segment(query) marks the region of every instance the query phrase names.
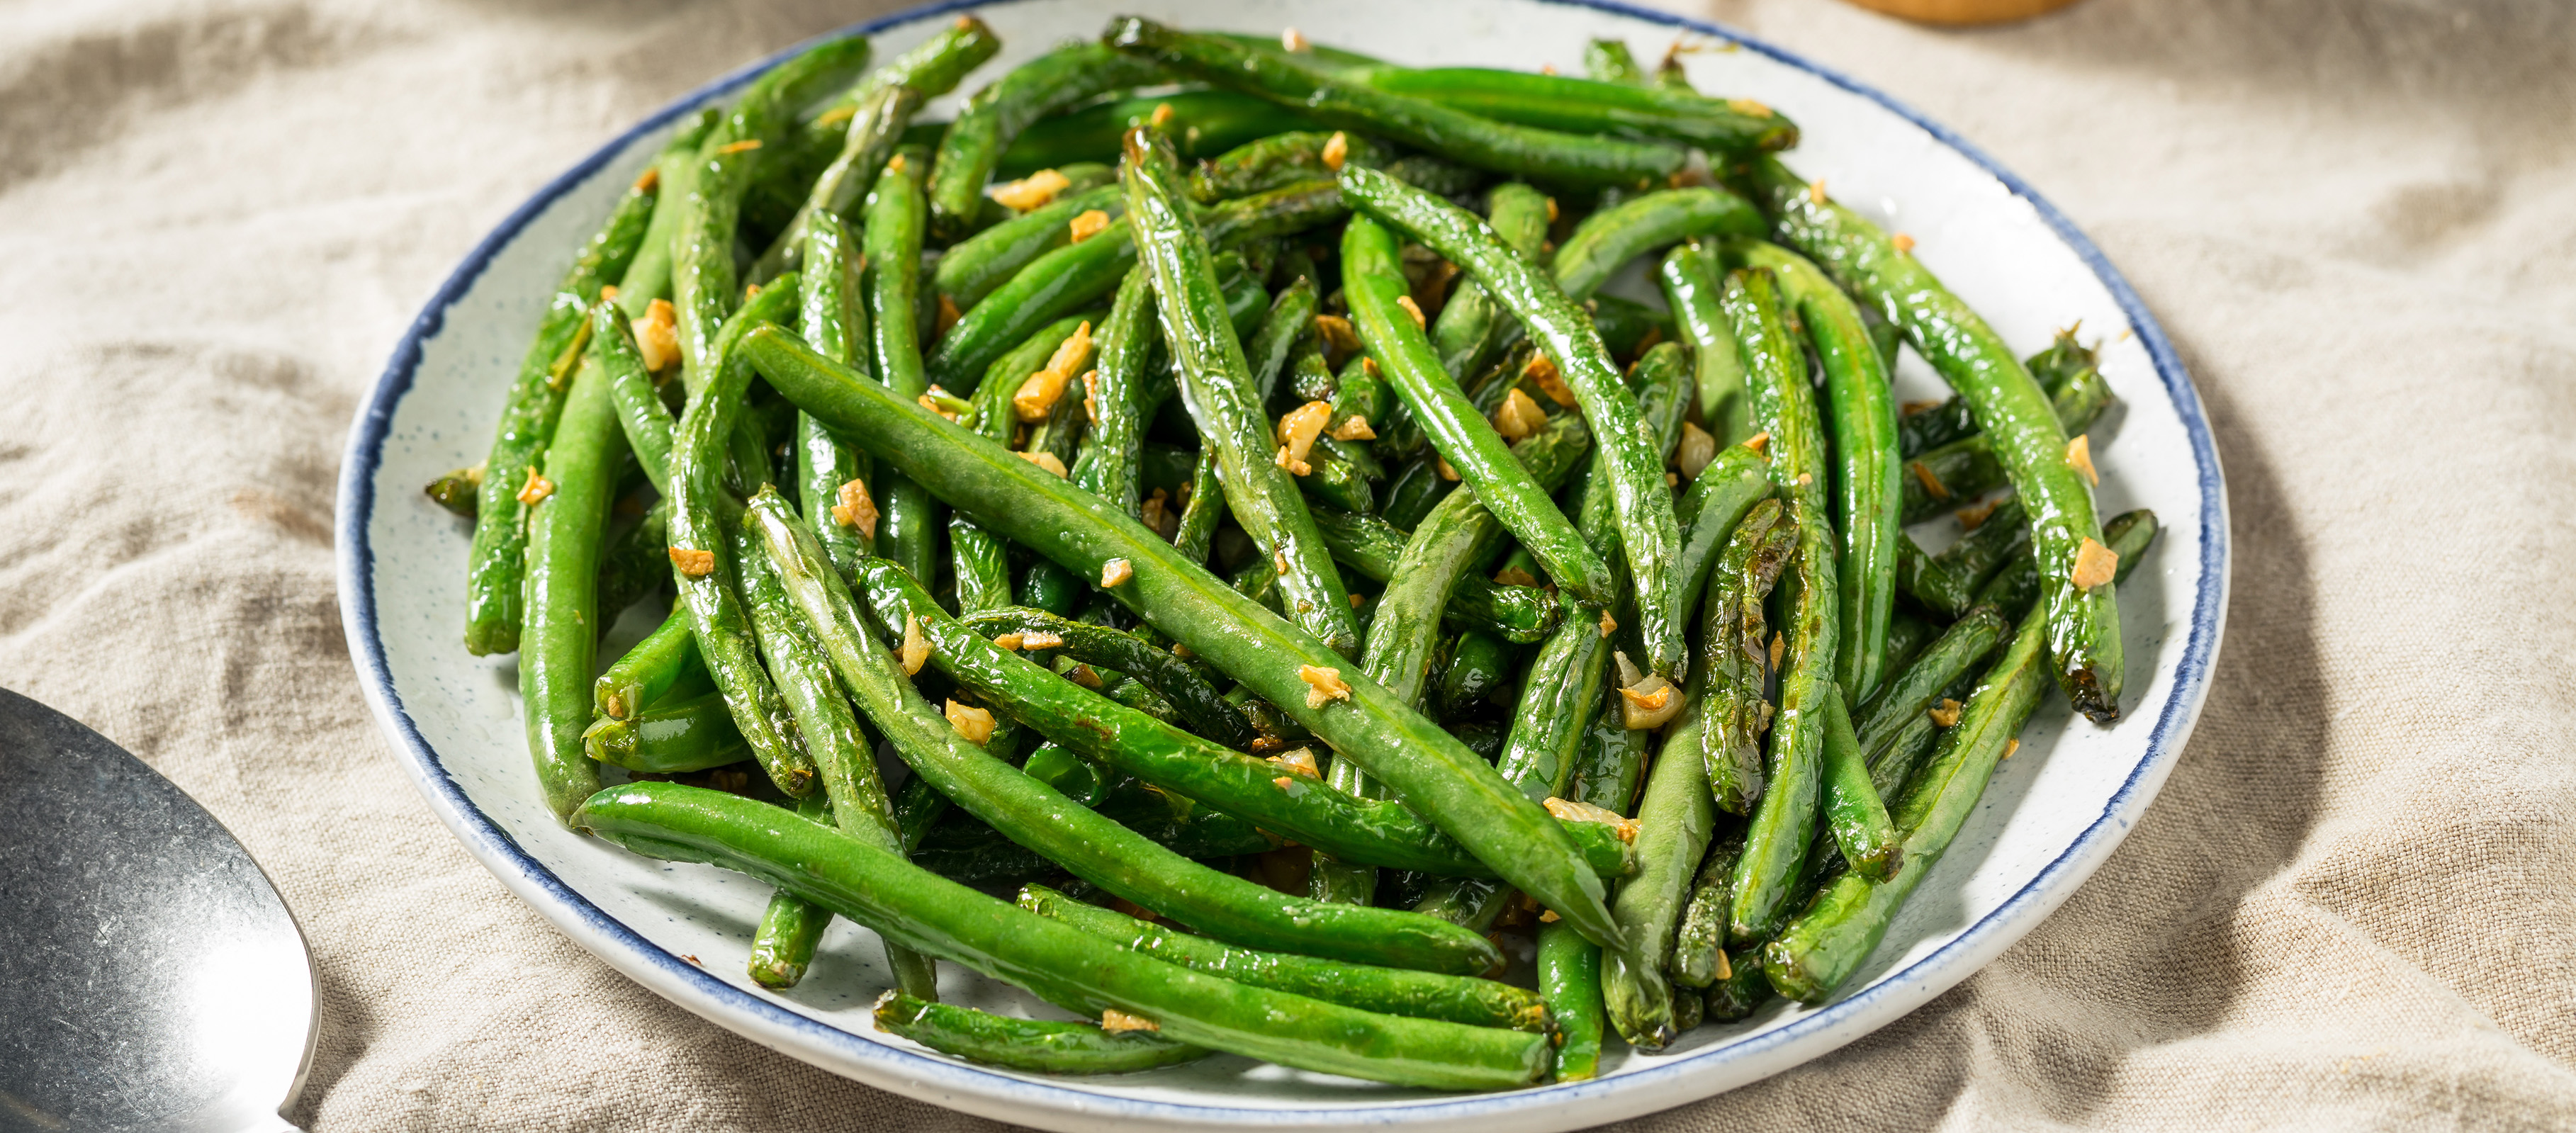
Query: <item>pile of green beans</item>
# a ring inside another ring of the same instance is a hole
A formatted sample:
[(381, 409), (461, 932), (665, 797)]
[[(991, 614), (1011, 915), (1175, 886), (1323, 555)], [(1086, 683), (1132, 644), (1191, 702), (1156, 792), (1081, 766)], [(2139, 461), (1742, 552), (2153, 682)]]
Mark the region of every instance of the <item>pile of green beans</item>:
[[(509, 385), (488, 460), (430, 485), (431, 499), (469, 521), (467, 649), (516, 652), (537, 793), (564, 823), (649, 857), (718, 864), (775, 887), (745, 960), (755, 982), (783, 989), (807, 976), (834, 915), (876, 932), (893, 972), (877, 1027), (939, 1053), (1023, 1072), (1142, 1073), (1222, 1052), (1422, 1088), (1496, 1089), (1579, 1079), (1781, 997), (1816, 1003), (1850, 980), (1961, 827), (2042, 696), (2060, 686), (2096, 721), (2119, 715), (2117, 585), (2153, 543), (2152, 514), (2094, 521), (2086, 431), (2112, 401), (2094, 354), (2069, 332), (2024, 362), (1894, 240), (1788, 171), (1798, 126), (1770, 106), (1693, 91), (1672, 55), (1652, 74), (1617, 40), (1586, 45), (1584, 78), (1395, 65), (1342, 50), (1116, 18), (1101, 34), (975, 81), (1003, 43), (967, 16), (873, 72), (863, 37), (820, 43), (751, 84), (732, 106), (686, 118), (566, 270)], [(1036, 1020), (938, 1002), (941, 960), (1017, 986), (1083, 1020)], [(1900, 336), (1959, 392), (1900, 415), (1890, 379)], [(1933, 555), (1903, 529), (1955, 511), (1969, 531)], [(1510, 933), (1534, 938), (1535, 979), (1500, 981)], [(1601, 289), (1642, 261), (1665, 309)], [(969, 90), (953, 122), (914, 121), (928, 98)]]

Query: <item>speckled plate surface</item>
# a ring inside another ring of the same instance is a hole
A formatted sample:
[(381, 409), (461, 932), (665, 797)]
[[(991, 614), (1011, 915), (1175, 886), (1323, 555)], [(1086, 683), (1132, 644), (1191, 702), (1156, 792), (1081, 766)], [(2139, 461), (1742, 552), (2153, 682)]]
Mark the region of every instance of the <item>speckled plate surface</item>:
[[(977, 8), (1008, 46), (972, 86), (1064, 39), (1093, 36), (1114, 12), (1136, 12), (1196, 27), (1269, 33), (1294, 25), (1314, 39), (1409, 63), (1576, 67), (1586, 38), (1619, 35), (1650, 59), (1678, 35), (1713, 48), (1684, 57), (1700, 90), (1763, 100), (1799, 121), (1806, 140), (1789, 160), (1844, 201), (1918, 240), (1918, 254), (2025, 353), (2076, 320), (2104, 339), (2102, 369), (2123, 405), (2094, 430), (2104, 513), (2151, 506), (2166, 530), (2122, 595), (2130, 682), (2118, 729), (2071, 723), (2062, 703), (2044, 707), (1964, 830), (1852, 983), (1820, 1008), (1774, 1003), (1743, 1024), (1702, 1027), (1660, 1056), (1612, 1054), (1600, 1080), (1490, 1095), (1446, 1095), (1303, 1073), (1226, 1056), (1154, 1073), (1087, 1080), (1046, 1079), (970, 1066), (875, 1032), (865, 1010), (886, 981), (870, 934), (836, 922), (806, 983), (781, 995), (756, 988), (741, 965), (767, 889), (712, 867), (652, 862), (558, 828), (538, 799), (525, 750), (512, 660), (470, 658), (459, 644), (467, 529), (419, 491), (439, 472), (481, 459), (504, 391), (567, 251), (592, 230), (683, 110), (727, 96), (768, 62), (724, 78), (612, 140), (532, 198), (468, 255), (406, 334), (352, 428), (339, 501), (340, 592), (348, 640), (370, 703), (417, 786), (470, 852), (562, 930), (631, 978), (699, 1015), (795, 1057), (887, 1089), (992, 1117), (1063, 1129), (1409, 1126), (1494, 1132), (1572, 1129), (1673, 1106), (1773, 1074), (1865, 1035), (1962, 980), (2049, 914), (2107, 857), (2162, 784), (2196, 719), (2222, 633), (2228, 565), (2225, 487), (2196, 393), (2152, 316), (2102, 255), (2034, 191), (1960, 139), (1854, 80), (1719, 28), (1619, 6), (1522, 0), (1245, 0), (1223, 3), (1026, 0)], [(872, 24), (882, 59), (923, 39), (958, 5), (935, 5)], [(947, 966), (943, 994), (1003, 1010), (1050, 1011), (1012, 990)], [(1898, 370), (1901, 395), (1938, 397), (1938, 383), (1910, 353)], [(947, 117), (954, 98), (935, 101), (927, 116)]]

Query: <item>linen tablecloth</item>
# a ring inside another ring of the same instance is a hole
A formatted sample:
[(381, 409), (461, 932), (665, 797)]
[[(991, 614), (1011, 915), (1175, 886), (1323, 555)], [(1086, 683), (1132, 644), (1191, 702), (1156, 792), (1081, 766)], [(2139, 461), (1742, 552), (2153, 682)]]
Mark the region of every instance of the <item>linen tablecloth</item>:
[[(2111, 861), (2039, 930), (1959, 987), (1874, 1036), (1773, 1079), (1632, 1124), (1641, 1129), (2571, 1127), (2576, 1110), (2576, 763), (2570, 751), (2576, 623), (2564, 577), (2576, 548), (2576, 11), (2555, 0), (2091, 0), (2053, 18), (1982, 32), (1931, 31), (1819, 0), (1722, 0), (1687, 12), (1734, 24), (1878, 85), (1980, 144), (2054, 200), (2122, 267), (2173, 336), (2205, 397), (2231, 487), (2235, 556), (2232, 614), (2206, 715), (2162, 794)], [(991, 1124), (841, 1080), (735, 1038), (627, 982), (553, 930), (463, 852), (408, 786), (360, 699), (335, 607), (330, 525), (336, 472), (351, 414), (411, 316), (467, 248), (533, 189), (641, 113), (739, 63), (891, 6), (874, 2), (107, 0), (0, 8), (0, 682), (57, 706), (133, 749), (210, 807), (269, 869), (309, 935), (321, 981), (320, 1046), (298, 1119), (321, 1129), (971, 1129)]]

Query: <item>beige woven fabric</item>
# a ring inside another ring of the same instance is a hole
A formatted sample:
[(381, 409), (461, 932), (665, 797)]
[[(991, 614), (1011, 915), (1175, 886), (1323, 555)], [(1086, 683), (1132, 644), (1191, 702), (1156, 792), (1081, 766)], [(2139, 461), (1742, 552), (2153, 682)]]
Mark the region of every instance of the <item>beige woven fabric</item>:
[[(2125, 269), (2179, 344), (2206, 397), (2231, 484), (2237, 554), (2232, 618), (2208, 712), (2168, 786), (2119, 853), (2053, 919), (1971, 981), (1875, 1036), (1775, 1079), (1633, 1125), (1643, 1129), (2571, 1127), (2576, 1119), (2576, 882), (2569, 668), (2576, 630), (2559, 576), (2576, 543), (2576, 18), (2559, 0), (2096, 0), (2022, 28), (1929, 32), (1819, 0), (1721, 0), (1711, 14), (1869, 79), (1964, 133), (2052, 196)], [(0, 590), (0, 682), (64, 709), (153, 761), (234, 828), (278, 881), (311, 937), (322, 980), (321, 1046), (300, 1120), (335, 1129), (967, 1129), (989, 1124), (829, 1077), (703, 1023), (618, 977), (553, 931), (463, 853), (406, 785), (361, 703), (334, 606), (329, 520), (343, 432), (398, 333), (452, 264), (522, 197), (616, 128), (716, 72), (868, 12), (825, 2), (523, 4), (369, 0), (118, 0), (0, 7)]]

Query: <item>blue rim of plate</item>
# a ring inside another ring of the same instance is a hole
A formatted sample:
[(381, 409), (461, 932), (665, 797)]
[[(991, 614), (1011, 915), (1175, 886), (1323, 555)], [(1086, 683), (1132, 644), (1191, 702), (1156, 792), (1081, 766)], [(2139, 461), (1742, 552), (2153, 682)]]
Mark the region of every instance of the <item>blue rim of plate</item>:
[[(2227, 500), (2215, 445), (2196, 391), (2164, 331), (2126, 279), (2076, 226), (2035, 190), (1967, 140), (1873, 87), (1779, 47), (1704, 22), (1611, 0), (1532, 0), (1549, 5), (1592, 9), (1725, 40), (1872, 100), (1967, 158), (2025, 202), (2106, 286), (2144, 347), (2190, 439), (2200, 492), (2200, 567), (2192, 625), (2175, 673), (2175, 686), (2149, 737), (2147, 751), (2093, 823), (2019, 891), (1939, 949), (1856, 993), (1784, 1026), (1635, 1072), (1589, 1081), (1449, 1099), (1392, 1101), (1379, 1107), (1244, 1108), (1152, 1101), (1082, 1090), (904, 1050), (810, 1018), (751, 994), (656, 946), (570, 888), (474, 806), (412, 721), (393, 682), (378, 634), (368, 522), (375, 502), (374, 481), (394, 411), (413, 384), (426, 342), (441, 332), (448, 309), (469, 291), (493, 258), (544, 210), (652, 131), (746, 82), (816, 42), (882, 30), (955, 12), (1003, 6), (1016, 0), (941, 0), (812, 38), (693, 90), (612, 140), (539, 190), (485, 237), (447, 279), (400, 340), (370, 399), (359, 410), (343, 466), (338, 506), (339, 588), (345, 631), (370, 707), (410, 756), (405, 767), (448, 827), (502, 880), (561, 927), (577, 922), (625, 954), (618, 968), (698, 990), (709, 1002), (685, 1007), (758, 1019), (850, 1059), (980, 1097), (1084, 1114), (1160, 1121), (1295, 1125), (1448, 1122), (1517, 1109), (1542, 1096), (1550, 1102), (1579, 1103), (1646, 1091), (1727, 1062), (1757, 1060), (1780, 1047), (1820, 1034), (1835, 1040), (1819, 1054), (1865, 1035), (1960, 982), (2057, 906), (2115, 847), (2160, 786), (2196, 721), (2222, 634), (2229, 575)], [(1891, 999), (1908, 1002), (1872, 1023)]]

